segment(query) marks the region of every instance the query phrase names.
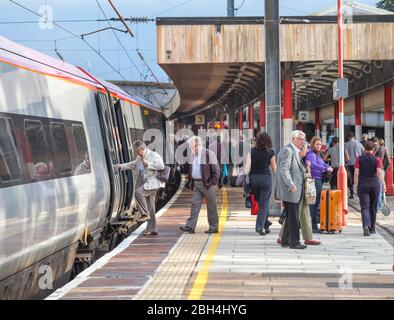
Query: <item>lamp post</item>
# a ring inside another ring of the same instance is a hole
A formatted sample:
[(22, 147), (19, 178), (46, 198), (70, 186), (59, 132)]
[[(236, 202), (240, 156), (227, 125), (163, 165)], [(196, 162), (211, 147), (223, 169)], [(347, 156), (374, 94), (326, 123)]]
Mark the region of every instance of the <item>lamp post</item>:
[[(342, 210), (342, 225), (346, 226), (347, 224), (348, 200), (347, 195), (347, 173), (345, 167), (345, 162), (344, 155), (345, 151), (344, 144), (344, 97), (340, 95), (338, 101), (339, 132), (339, 157), (340, 163), (337, 175), (338, 189), (342, 191), (342, 201), (343, 205)], [(338, 75), (339, 81), (344, 78), (343, 75), (343, 54), (342, 31), (342, 0), (337, 0), (338, 14)]]

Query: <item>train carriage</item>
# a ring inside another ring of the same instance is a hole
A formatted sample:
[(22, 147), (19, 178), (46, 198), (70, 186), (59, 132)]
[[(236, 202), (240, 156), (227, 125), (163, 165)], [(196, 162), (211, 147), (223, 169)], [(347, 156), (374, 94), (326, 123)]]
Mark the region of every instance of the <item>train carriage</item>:
[(159, 129), (163, 131), (163, 115), (146, 102), (135, 98), (114, 85), (97, 79), (82, 69), (19, 45), (0, 36), (0, 268), (0, 297), (4, 299), (41, 298), (52, 292), (39, 287), (39, 280), (49, 265), (53, 279), (53, 289), (68, 281), (72, 271), (75, 275), (98, 257), (98, 252), (105, 252), (113, 248), (119, 241), (118, 235), (127, 232), (135, 223), (133, 216), (134, 203), (133, 199), (134, 187), (132, 173), (116, 170), (112, 165), (132, 160), (132, 142), (140, 137), (146, 127), (144, 109), (158, 121)]

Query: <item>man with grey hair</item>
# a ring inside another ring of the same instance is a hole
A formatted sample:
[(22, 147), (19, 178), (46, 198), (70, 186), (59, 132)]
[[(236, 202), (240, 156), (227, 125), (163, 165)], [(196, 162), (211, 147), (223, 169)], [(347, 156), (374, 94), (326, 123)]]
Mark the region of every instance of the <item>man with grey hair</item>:
[(364, 133), (363, 135), (362, 133), (362, 140), (360, 142), (364, 148), (366, 141), (367, 143), (369, 136), (368, 138), (368, 134)]
[(140, 213), (140, 217), (136, 220), (140, 222), (148, 221), (147, 227), (143, 235), (147, 236), (158, 235), (155, 212), (156, 195), (159, 188), (165, 187), (165, 183), (160, 181), (157, 177), (157, 171), (164, 169), (164, 161), (158, 153), (148, 149), (144, 142), (140, 141), (135, 141), (133, 144), (133, 148), (136, 158), (134, 161), (128, 163), (115, 165), (116, 167), (122, 170), (132, 170), (135, 178), (135, 195), (138, 209)]
[(211, 151), (203, 147), (201, 138), (197, 136), (194, 136), (189, 139), (188, 143), (191, 151), (191, 154), (188, 160), (188, 174), (191, 181), (191, 188), (193, 191), (191, 213), (185, 226), (181, 226), (180, 228), (183, 232), (194, 233), (197, 223), (202, 203), (202, 199), (206, 198), (209, 229), (204, 232), (209, 233), (218, 233), (219, 227), (219, 223), (216, 199), (216, 192), (220, 174), (220, 168), (215, 154)]
[(299, 205), (302, 196), (306, 171), (305, 167), (302, 163), (299, 154), (305, 141), (305, 135), (302, 131), (296, 130), (291, 133), (291, 142), (279, 151), (277, 158), (277, 170), (275, 176), (274, 191), (275, 198), (283, 201), (284, 208), (287, 213), (287, 218), (283, 230), (283, 236), (281, 242), (282, 247), (289, 247), (293, 249), (305, 249), (307, 246), (300, 244), (299, 223), (298, 217)]

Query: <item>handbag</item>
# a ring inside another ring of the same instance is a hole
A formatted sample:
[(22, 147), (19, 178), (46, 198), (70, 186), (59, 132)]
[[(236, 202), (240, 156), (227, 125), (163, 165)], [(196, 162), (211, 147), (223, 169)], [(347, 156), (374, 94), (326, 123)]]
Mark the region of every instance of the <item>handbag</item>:
[(312, 205), (316, 203), (316, 191), (315, 180), (311, 178), (306, 178), (305, 185), (305, 196), (304, 194), (305, 199), (305, 203), (309, 205)]
[(245, 195), (245, 208), (250, 209), (252, 208), (252, 201), (251, 196), (253, 196), (249, 193)]
[(253, 194), (251, 194), (251, 215), (257, 215), (259, 210), (259, 206)]

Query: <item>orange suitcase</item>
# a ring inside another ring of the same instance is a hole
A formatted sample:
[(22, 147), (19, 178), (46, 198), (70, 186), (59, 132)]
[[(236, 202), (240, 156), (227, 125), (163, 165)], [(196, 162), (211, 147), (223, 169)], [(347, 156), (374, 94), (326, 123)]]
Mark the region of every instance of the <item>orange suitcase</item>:
[(321, 194), (320, 207), (320, 233), (325, 231), (331, 233), (338, 232), (342, 232), (342, 192), (339, 190), (322, 190)]

